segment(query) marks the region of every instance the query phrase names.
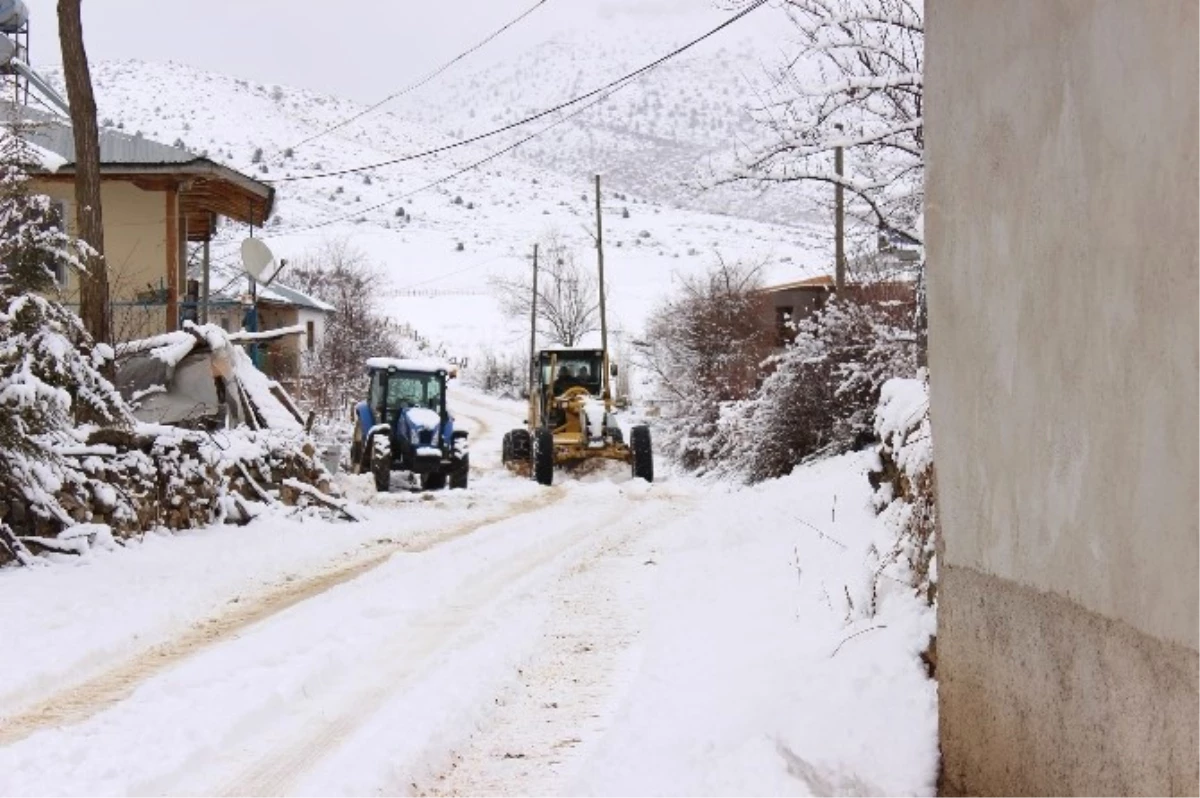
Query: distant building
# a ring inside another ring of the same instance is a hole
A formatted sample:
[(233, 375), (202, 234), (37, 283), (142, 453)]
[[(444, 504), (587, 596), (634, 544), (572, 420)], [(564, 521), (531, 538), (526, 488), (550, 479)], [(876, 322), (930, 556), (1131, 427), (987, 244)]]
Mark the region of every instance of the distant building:
[[(274, 281), (269, 286), (257, 288), (258, 328), (265, 331), (283, 328), (301, 328), (298, 335), (289, 335), (256, 348), (257, 364), (268, 375), (284, 384), (290, 390), (296, 389), (296, 379), (308, 375), (308, 355), (315, 354), (323, 344), (328, 317), (334, 310), (333, 306), (309, 295)], [(249, 297), (248, 292), (242, 296), (215, 295), (210, 298), (209, 321), (230, 332), (236, 332), (245, 326)]]
[[(834, 278), (828, 274), (766, 287), (760, 291), (771, 300), (765, 311), (771, 314), (764, 322), (774, 325), (778, 346), (784, 346), (795, 337), (794, 324), (807, 318), (824, 306), (831, 296), (835, 295)], [(847, 296), (855, 298), (869, 298), (874, 301), (893, 303), (898, 313), (912, 312), (916, 297), (916, 284), (914, 280), (894, 277), (866, 283), (849, 283), (844, 290)]]

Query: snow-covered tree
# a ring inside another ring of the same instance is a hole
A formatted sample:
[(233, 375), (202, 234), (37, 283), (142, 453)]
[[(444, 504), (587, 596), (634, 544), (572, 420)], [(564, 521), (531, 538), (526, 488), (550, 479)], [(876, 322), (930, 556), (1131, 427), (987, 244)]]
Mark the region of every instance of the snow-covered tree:
[(49, 197), (31, 192), (27, 160), (32, 157), (19, 143), (19, 137), (6, 136), (0, 151), (0, 266), (3, 270), (0, 275), (10, 292), (48, 291), (71, 270), (86, 269), (88, 247), (67, 234), (61, 209)]
[[(920, 240), (918, 220), (923, 206), (923, 105), (924, 24), (922, 0), (785, 0), (783, 6), (797, 33), (798, 51), (777, 70), (774, 83), (751, 113), (767, 135), (764, 141), (746, 147), (722, 180), (767, 185), (782, 183), (841, 184), (846, 191), (848, 223), (857, 221), (860, 232), (898, 232)], [(834, 151), (844, 147), (845, 174), (839, 177), (834, 170)]]

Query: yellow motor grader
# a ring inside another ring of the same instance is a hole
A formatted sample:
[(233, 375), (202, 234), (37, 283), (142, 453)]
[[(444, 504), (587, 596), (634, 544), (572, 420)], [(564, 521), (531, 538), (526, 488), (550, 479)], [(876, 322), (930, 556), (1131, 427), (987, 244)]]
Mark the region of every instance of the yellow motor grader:
[(612, 416), (613, 404), (608, 385), (610, 370), (603, 349), (555, 348), (538, 352), (526, 428), (513, 429), (503, 437), (502, 460), (512, 470), (529, 472), (542, 485), (552, 484), (555, 466), (569, 466), (596, 459), (615, 460), (630, 464), (633, 477), (653, 481), (653, 463), (650, 429), (643, 425), (632, 427), (628, 444)]

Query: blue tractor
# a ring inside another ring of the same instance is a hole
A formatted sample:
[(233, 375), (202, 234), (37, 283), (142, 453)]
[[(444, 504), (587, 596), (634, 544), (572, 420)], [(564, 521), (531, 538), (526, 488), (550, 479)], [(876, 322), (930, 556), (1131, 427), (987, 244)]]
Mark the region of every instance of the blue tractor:
[(422, 489), (467, 488), (469, 474), (468, 433), (457, 429), (446, 405), (446, 383), (455, 374), (448, 366), (438, 363), (388, 358), (369, 358), (366, 363), (370, 379), (368, 398), (354, 407), (354, 431), (351, 449), (351, 468), (354, 473), (372, 473), (377, 491), (387, 492), (393, 470), (407, 471), (418, 476)]

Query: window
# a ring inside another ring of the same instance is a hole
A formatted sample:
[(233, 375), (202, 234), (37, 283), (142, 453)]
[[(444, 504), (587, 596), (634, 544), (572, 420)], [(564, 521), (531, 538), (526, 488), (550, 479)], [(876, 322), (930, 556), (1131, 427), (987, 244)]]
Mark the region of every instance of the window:
[[(65, 218), (66, 220), (65, 205), (63, 201), (52, 201), (50, 207), (50, 217), (52, 226), (65, 233), (66, 229)], [(56, 285), (61, 288), (66, 288), (69, 276), (66, 263), (60, 259), (56, 259), (51, 267)]]
[(315, 349), (315, 325), (313, 321), (310, 320), (306, 322), (306, 346), (308, 352), (313, 352)]
[(775, 309), (775, 315), (777, 340), (780, 345), (784, 345), (792, 340), (795, 336), (795, 332), (792, 326), (794, 318), (794, 310), (793, 306), (777, 306)]

